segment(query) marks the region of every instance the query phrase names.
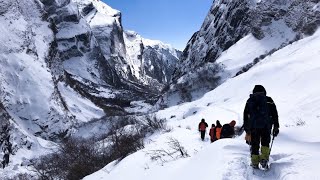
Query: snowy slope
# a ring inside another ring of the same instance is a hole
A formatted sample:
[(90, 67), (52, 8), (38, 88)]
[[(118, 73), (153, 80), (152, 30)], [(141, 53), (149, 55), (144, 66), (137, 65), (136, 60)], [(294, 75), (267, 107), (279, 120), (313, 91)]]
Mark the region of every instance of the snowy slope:
[[(266, 57), (247, 72), (230, 79), (214, 90), (206, 94), (199, 100), (166, 109), (157, 113), (158, 116), (168, 119), (169, 125), (174, 129), (170, 132), (153, 135), (146, 143), (145, 149), (134, 153), (118, 163), (111, 163), (101, 170), (85, 178), (86, 180), (95, 179), (110, 179), (117, 180), (129, 178), (134, 180), (147, 179), (205, 179), (209, 177), (217, 179), (317, 179), (317, 163), (320, 159), (320, 146), (318, 128), (320, 124), (320, 115), (318, 111), (320, 107), (320, 87), (317, 82), (317, 78), (320, 74), (320, 29), (314, 35), (303, 39), (285, 47)], [(271, 155), (272, 166), (269, 172), (253, 172), (249, 165), (249, 148), (244, 141), (244, 135), (233, 139), (226, 139), (210, 144), (208, 137), (205, 142), (200, 142), (200, 136), (197, 131), (197, 125), (202, 117), (210, 124), (219, 118), (222, 123), (227, 123), (234, 118), (238, 125), (242, 125), (242, 114), (245, 103), (255, 84), (261, 84), (265, 86), (268, 95), (274, 99), (279, 113), (280, 133), (275, 140)], [(151, 150), (168, 149), (168, 137), (175, 137), (186, 149), (191, 157), (174, 159), (166, 157), (168, 161), (163, 163), (151, 160), (148, 154)], [(239, 46), (237, 51), (244, 47)]]
[[(254, 62), (263, 58), (267, 55), (271, 54), (276, 50), (285, 46), (308, 35), (312, 35), (320, 24), (320, 15), (317, 11), (319, 1), (309, 0), (290, 0), (286, 1), (270, 0), (215, 0), (199, 31), (195, 32), (187, 44), (183, 52), (173, 77), (173, 81), (168, 92), (163, 97), (161, 104), (164, 106), (170, 106), (200, 98), (203, 94), (217, 87), (228, 78), (247, 70), (255, 64)], [(226, 50), (230, 51), (239, 40), (241, 45), (246, 45), (246, 47), (256, 47), (253, 52), (242, 51), (238, 52), (234, 51), (230, 57), (225, 56), (224, 59), (229, 61), (221, 64), (218, 59), (225, 54)], [(240, 70), (242, 65), (243, 69), (238, 73), (234, 71)], [(238, 64), (239, 60), (243, 63)], [(238, 56), (234, 56), (235, 52)]]
[[(284, 20), (279, 20), (277, 21), (273, 21), (270, 26), (264, 28), (264, 32), (266, 32), (264, 38), (260, 40), (256, 39), (252, 34), (247, 35), (232, 46), (227, 50), (221, 53), (220, 57), (215, 61), (225, 67), (225, 71), (232, 77), (238, 72), (239, 72), (241, 68), (251, 63), (260, 56), (262, 57), (267, 54), (271, 51), (275, 51), (278, 48), (285, 44), (284, 42), (288, 42), (294, 40), (295, 36), (295, 32), (285, 24)], [(246, 47), (245, 52), (243, 47)]]

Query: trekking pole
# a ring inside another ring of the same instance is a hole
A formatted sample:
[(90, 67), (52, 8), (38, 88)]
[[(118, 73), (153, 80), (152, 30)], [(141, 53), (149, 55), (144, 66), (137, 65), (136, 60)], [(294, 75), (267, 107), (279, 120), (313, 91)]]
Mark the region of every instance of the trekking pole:
[(270, 156), (273, 144), (275, 138), (274, 134), (273, 136), (270, 148), (269, 155)]

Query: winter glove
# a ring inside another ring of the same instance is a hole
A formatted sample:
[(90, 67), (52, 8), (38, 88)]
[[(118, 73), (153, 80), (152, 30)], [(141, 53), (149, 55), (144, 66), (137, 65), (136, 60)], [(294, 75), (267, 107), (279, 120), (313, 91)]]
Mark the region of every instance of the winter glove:
[(273, 136), (275, 136), (276, 137), (279, 133), (279, 128), (275, 127), (273, 130)]
[(250, 133), (246, 133), (245, 139), (247, 144), (251, 144), (251, 134)]

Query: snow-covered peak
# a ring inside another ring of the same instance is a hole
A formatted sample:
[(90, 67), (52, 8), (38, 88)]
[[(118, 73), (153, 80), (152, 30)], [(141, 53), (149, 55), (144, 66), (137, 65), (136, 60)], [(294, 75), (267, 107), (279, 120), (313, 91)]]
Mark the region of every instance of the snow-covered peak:
[(164, 43), (163, 42), (158, 40), (154, 40), (143, 38), (142, 40), (144, 45), (147, 46), (148, 46), (158, 49), (165, 49), (169, 50), (173, 55), (174, 53), (174, 56), (178, 58), (177, 50), (173, 47), (172, 46), (172, 45)]
[[(179, 54), (178, 54), (177, 50), (168, 45), (158, 41), (146, 40), (144, 43), (144, 38), (134, 31), (127, 31), (123, 29), (120, 12), (111, 8), (111, 7), (100, 1), (90, 0), (81, 1), (76, 0), (80, 7), (81, 14), (86, 20), (92, 29), (93, 35), (97, 41), (103, 53), (104, 58), (107, 59), (111, 66), (115, 66), (115, 70), (121, 79), (132, 82), (137, 82), (140, 84), (148, 86), (156, 91), (160, 89), (171, 79), (171, 75), (173, 71), (173, 67), (178, 59)], [(144, 58), (149, 59), (147, 56), (152, 56), (147, 62)], [(154, 51), (154, 53), (149, 53), (149, 51)], [(166, 75), (170, 73), (170, 77)], [(169, 64), (170, 68), (167, 68)]]
[(103, 2), (98, 0), (73, 0), (74, 3), (76, 3), (82, 15), (91, 26), (112, 26), (115, 22), (119, 27), (121, 23), (121, 15), (120, 11), (114, 9), (109, 6)]
[(92, 4), (98, 12), (106, 15), (114, 17), (119, 16), (121, 15), (120, 11), (115, 9), (114, 9), (105, 3), (99, 0), (72, 0), (78, 4), (83, 5), (88, 5), (92, 3)]
[(137, 39), (141, 40), (144, 46), (146, 47), (150, 46), (149, 47), (156, 49), (162, 49), (169, 50), (172, 54), (178, 58), (177, 50), (169, 44), (163, 43), (162, 41), (158, 40), (153, 40), (145, 38), (144, 38), (136, 32), (131, 30), (126, 30), (125, 33), (127, 39), (132, 41), (133, 40), (137, 40)]
[(170, 49), (174, 48), (169, 44), (166, 44), (158, 40), (154, 40), (143, 38), (143, 42), (145, 46), (149, 46), (153, 47), (157, 46), (162, 48), (165, 49)]
[(115, 9), (114, 9), (105, 3), (99, 0), (91, 0), (93, 4), (96, 8), (98, 12), (111, 16), (116, 17), (114, 16), (118, 16), (120, 15), (120, 11), (119, 11)]
[(130, 69), (134, 76), (138, 78), (142, 82), (145, 84), (152, 84), (156, 87), (164, 87), (160, 84), (166, 81), (168, 84), (171, 79), (171, 74), (173, 71), (177, 61), (179, 57), (179, 52), (170, 45), (164, 43), (160, 41), (156, 40), (145, 39), (135, 31), (124, 31), (124, 42), (126, 46), (127, 60), (128, 64), (131, 64)]

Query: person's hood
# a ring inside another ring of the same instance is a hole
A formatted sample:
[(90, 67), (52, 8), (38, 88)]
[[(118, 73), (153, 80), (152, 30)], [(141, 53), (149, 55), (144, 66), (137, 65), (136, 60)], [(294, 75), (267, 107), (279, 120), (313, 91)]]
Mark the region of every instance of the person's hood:
[(216, 127), (222, 127), (222, 126), (219, 120), (217, 120), (216, 123)]
[(254, 89), (253, 90), (253, 94), (258, 93), (264, 93), (266, 96), (267, 93), (265, 89), (262, 85), (255, 85)]
[(234, 120), (233, 120), (229, 123), (230, 125), (230, 126), (234, 127), (236, 125), (236, 121)]

